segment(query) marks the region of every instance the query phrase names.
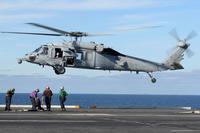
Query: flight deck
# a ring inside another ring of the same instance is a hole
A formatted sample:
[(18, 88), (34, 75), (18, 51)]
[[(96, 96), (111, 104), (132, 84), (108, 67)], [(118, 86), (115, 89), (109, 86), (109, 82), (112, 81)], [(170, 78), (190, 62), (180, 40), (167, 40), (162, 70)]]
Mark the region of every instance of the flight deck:
[(64, 132), (71, 133), (123, 133), (148, 133), (200, 133), (200, 114), (195, 114), (192, 110), (174, 109), (163, 109), (151, 108), (153, 109), (144, 108), (142, 109), (136, 108), (134, 109), (69, 109), (65, 111), (54, 110), (50, 112), (45, 111), (43, 112), (33, 112), (18, 110), (20, 111), (15, 110), (10, 112), (0, 111), (0, 126), (1, 132), (12, 133), (10, 132), (21, 133), (50, 133), (48, 132), (56, 133), (60, 133)]

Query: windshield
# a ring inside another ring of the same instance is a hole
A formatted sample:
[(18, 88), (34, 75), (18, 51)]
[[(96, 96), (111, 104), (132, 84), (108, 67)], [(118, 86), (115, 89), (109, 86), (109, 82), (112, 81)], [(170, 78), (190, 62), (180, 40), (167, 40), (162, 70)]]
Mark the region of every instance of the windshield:
[(47, 55), (48, 53), (48, 47), (43, 47), (42, 50), (41, 54)]
[(41, 51), (42, 47), (41, 47), (37, 48), (37, 49), (32, 52), (34, 53), (39, 53)]
[(48, 53), (48, 47), (44, 47), (42, 46), (38, 48), (31, 53), (43, 54), (47, 55)]

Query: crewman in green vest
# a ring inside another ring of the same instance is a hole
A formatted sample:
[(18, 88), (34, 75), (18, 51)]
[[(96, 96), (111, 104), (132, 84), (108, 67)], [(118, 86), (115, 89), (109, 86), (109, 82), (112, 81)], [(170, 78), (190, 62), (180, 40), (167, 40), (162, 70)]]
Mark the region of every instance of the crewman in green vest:
[(66, 101), (66, 97), (68, 94), (64, 89), (63, 85), (60, 89), (59, 96), (60, 104), (62, 112), (63, 111), (67, 110), (65, 108), (64, 102)]

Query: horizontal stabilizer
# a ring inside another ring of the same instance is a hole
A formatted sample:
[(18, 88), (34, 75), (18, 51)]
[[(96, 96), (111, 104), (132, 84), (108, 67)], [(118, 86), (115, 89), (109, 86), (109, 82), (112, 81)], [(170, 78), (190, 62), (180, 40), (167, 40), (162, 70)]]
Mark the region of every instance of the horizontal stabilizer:
[(171, 65), (174, 69), (172, 70), (183, 69), (185, 68), (179, 63), (174, 63)]

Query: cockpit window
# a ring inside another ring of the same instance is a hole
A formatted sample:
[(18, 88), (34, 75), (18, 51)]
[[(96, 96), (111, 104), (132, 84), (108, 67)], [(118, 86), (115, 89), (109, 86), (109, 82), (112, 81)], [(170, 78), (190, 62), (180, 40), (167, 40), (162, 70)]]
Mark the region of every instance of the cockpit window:
[(40, 52), (42, 47), (41, 47), (37, 48), (37, 49), (33, 51), (33, 53), (37, 53)]
[(34, 53), (47, 55), (48, 53), (48, 47), (40, 47), (35, 50), (32, 52)]
[(42, 53), (40, 54), (48, 55), (48, 47), (43, 47)]

